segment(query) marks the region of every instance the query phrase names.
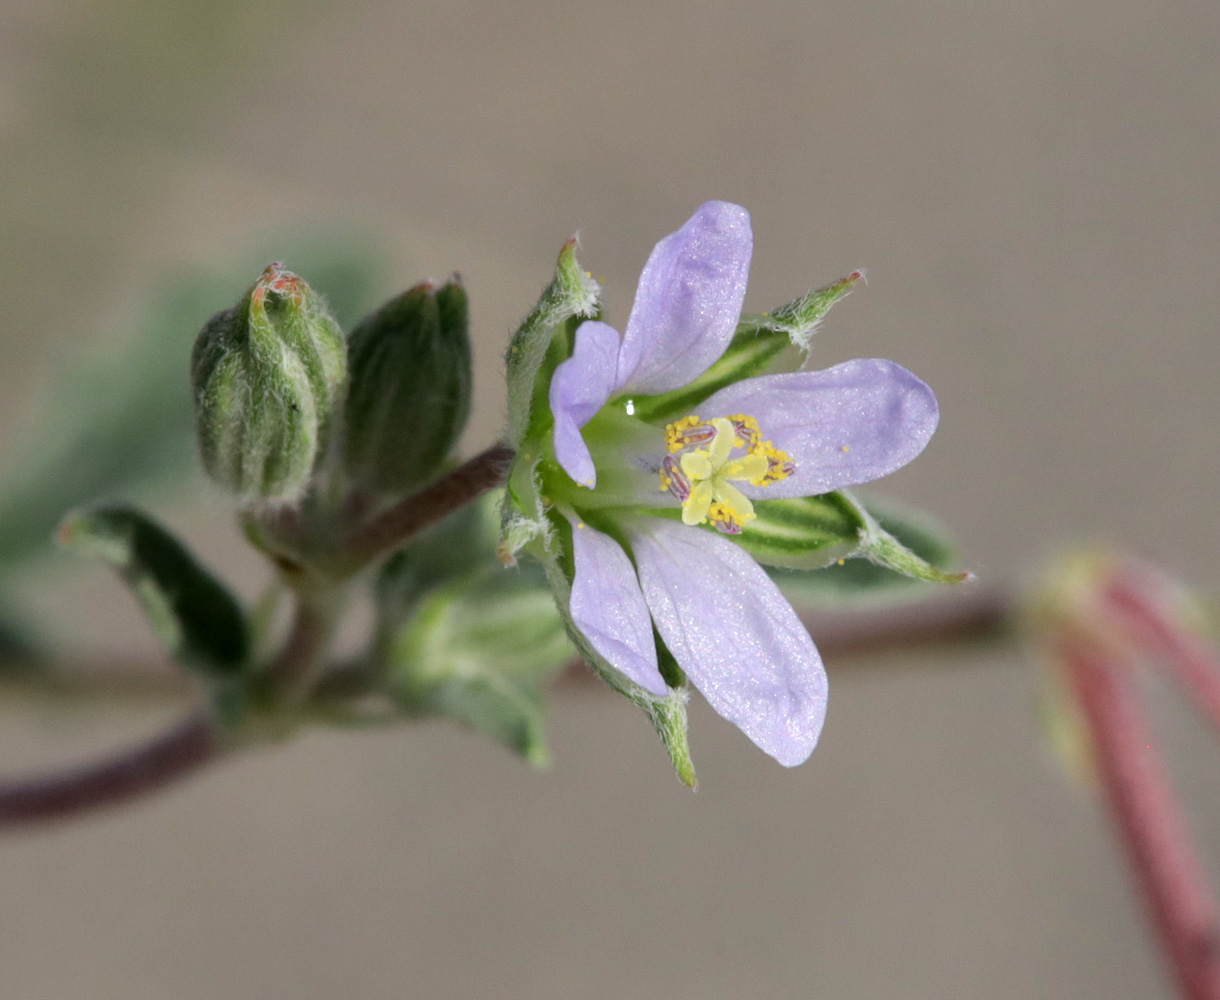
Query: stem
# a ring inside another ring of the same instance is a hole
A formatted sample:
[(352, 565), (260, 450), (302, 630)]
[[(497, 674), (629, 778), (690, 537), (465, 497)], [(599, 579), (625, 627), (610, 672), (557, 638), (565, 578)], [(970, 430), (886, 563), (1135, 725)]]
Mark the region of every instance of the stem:
[(103, 760), (44, 777), (27, 780), (0, 788), (0, 829), (76, 816), (104, 807), (112, 806), (144, 796), (180, 780), (221, 756), (225, 748), (211, 720), (200, 712), (188, 716), (169, 730), (146, 743)]
[(1172, 670), (1177, 680), (1216, 729), (1220, 730), (1220, 661), (1206, 644), (1188, 632), (1181, 624), (1169, 620), (1161, 607), (1150, 601), (1140, 589), (1118, 581), (1111, 586), (1107, 594), (1108, 601), (1122, 616), (1124, 625), (1134, 632), (1143, 649), (1150, 655), (1159, 659)]
[[(53, 775), (0, 786), (0, 827), (81, 815), (105, 806), (122, 803), (169, 785), (223, 754), (224, 747), (206, 717), (195, 715), (147, 743), (110, 758)], [(979, 589), (967, 596), (899, 610), (838, 614), (815, 621), (813, 629), (822, 650), (838, 657), (959, 640), (976, 640), (1001, 633), (1014, 614), (1014, 603), (1005, 591)], [(297, 617), (285, 646), (270, 669), (285, 674), (296, 672), (296, 658), (316, 664), (329, 629), (314, 627), (314, 610), (298, 605)], [(362, 682), (360, 671), (338, 667), (320, 679), (308, 678), (315, 692), (342, 692)], [(106, 691), (107, 673), (82, 670), (80, 675), (82, 687), (70, 686), (67, 677), (56, 678), (64, 687), (64, 696)], [(171, 683), (150, 666), (146, 671), (130, 671), (130, 690), (164, 691)], [(566, 675), (582, 681), (594, 675), (583, 667)], [(31, 678), (29, 690), (38, 682)]]
[(306, 699), (320, 677), (323, 656), (330, 641), (341, 601), (341, 595), (333, 591), (301, 591), (296, 593), (294, 617), (289, 633), (282, 648), (267, 669), (266, 676), (273, 690), (282, 694), (290, 703), (300, 703)]
[(493, 445), (417, 493), (400, 501), (348, 536), (338, 555), (346, 571), (353, 572), (400, 546), (418, 532), (442, 519), (450, 513), (478, 498), (483, 493), (503, 484), (514, 455), (513, 450), (502, 445)]
[(1074, 688), (1094, 740), (1098, 767), (1111, 811), (1139, 883), (1149, 914), (1187, 1000), (1218, 1000), (1220, 993), (1220, 938), (1215, 901), (1204, 878), (1184, 818), (1150, 734), (1135, 688), (1132, 665), (1107, 659), (1076, 644), (1064, 650)]

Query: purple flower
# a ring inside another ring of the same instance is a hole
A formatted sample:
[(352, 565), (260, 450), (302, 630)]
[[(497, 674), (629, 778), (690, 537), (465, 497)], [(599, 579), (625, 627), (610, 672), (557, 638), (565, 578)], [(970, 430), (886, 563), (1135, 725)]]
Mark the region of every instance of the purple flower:
[[(792, 766), (805, 761), (817, 743), (826, 710), (827, 681), (820, 657), (802, 623), (765, 571), (735, 541), (756, 518), (753, 502), (820, 494), (880, 478), (909, 462), (925, 447), (937, 424), (937, 404), (931, 389), (904, 368), (885, 360), (855, 360), (821, 371), (768, 375), (731, 383), (697, 405), (697, 411), (659, 429), (633, 419), (633, 397), (668, 393), (690, 384), (721, 357), (735, 332), (741, 313), (752, 249), (750, 219), (743, 207), (709, 201), (680, 229), (657, 244), (644, 268), (624, 334), (599, 321), (585, 321), (576, 331), (573, 353), (555, 369), (549, 390), (555, 459), (580, 489), (558, 506), (572, 524), (574, 568), (569, 611), (573, 622), (596, 652), (625, 677), (659, 698), (670, 692), (659, 668), (653, 626), (683, 671), (714, 708), (781, 764)], [(601, 413), (617, 422), (610, 447), (588, 425)], [(615, 537), (584, 522), (581, 507), (613, 522)], [(681, 508), (681, 519), (642, 513), (642, 509)]]

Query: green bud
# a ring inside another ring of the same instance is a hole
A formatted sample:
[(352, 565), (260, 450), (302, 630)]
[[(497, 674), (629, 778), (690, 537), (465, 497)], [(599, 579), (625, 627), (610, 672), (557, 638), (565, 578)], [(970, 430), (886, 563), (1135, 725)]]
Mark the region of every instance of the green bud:
[(303, 493), (319, 460), (326, 452), (332, 419), (346, 386), (346, 353), (342, 333), (317, 294), (301, 278), (272, 263), (238, 305), (213, 317), (200, 333), (191, 356), (197, 432), (204, 465), (212, 477), (246, 499), (291, 501)]
[(455, 279), (437, 289), (430, 283), (419, 285), (393, 299), (362, 321), (349, 337), (350, 388), (346, 406), (345, 464), (350, 476), (367, 488), (384, 492), (402, 492), (431, 479), (455, 445), (469, 415), (472, 377), (466, 292)]

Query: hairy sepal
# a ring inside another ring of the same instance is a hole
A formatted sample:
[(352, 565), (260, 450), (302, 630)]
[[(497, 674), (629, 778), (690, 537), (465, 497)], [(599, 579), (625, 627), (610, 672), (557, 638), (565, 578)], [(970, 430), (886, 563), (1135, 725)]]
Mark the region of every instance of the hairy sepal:
[(599, 314), (600, 284), (581, 268), (575, 253), (577, 242), (574, 237), (565, 243), (559, 255), (554, 277), (512, 338), (506, 357), (509, 412), (507, 438), (511, 447), (518, 448), (530, 433), (538, 403), (536, 384), (540, 378), (549, 381), (543, 367), (555, 335), (573, 321), (594, 318)]

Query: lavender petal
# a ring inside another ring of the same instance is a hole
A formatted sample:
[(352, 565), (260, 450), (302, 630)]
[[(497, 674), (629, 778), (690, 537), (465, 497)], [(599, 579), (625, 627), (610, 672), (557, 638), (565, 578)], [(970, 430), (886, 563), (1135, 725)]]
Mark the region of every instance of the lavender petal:
[(666, 392), (688, 384), (721, 356), (734, 333), (741, 314), (752, 251), (752, 235), (748, 211), (729, 202), (711, 201), (700, 207), (682, 228), (657, 243), (641, 275), (633, 308), (627, 323), (619, 365), (618, 384), (640, 393)]
[(807, 760), (818, 740), (826, 710), (827, 680), (819, 655), (803, 625), (770, 578), (741, 548), (714, 533), (655, 518), (638, 518), (629, 533), (641, 585), (657, 628), (682, 669), (715, 710), (738, 727), (758, 746), (786, 767)]
[(789, 373), (744, 380), (719, 391), (699, 406), (703, 418), (743, 414), (757, 418), (764, 438), (789, 455), (797, 467), (793, 475), (764, 488), (738, 484), (750, 499), (771, 499), (815, 495), (881, 478), (911, 461), (925, 448), (938, 423), (938, 405), (932, 390), (909, 371), (887, 360), (856, 359), (822, 371)]

